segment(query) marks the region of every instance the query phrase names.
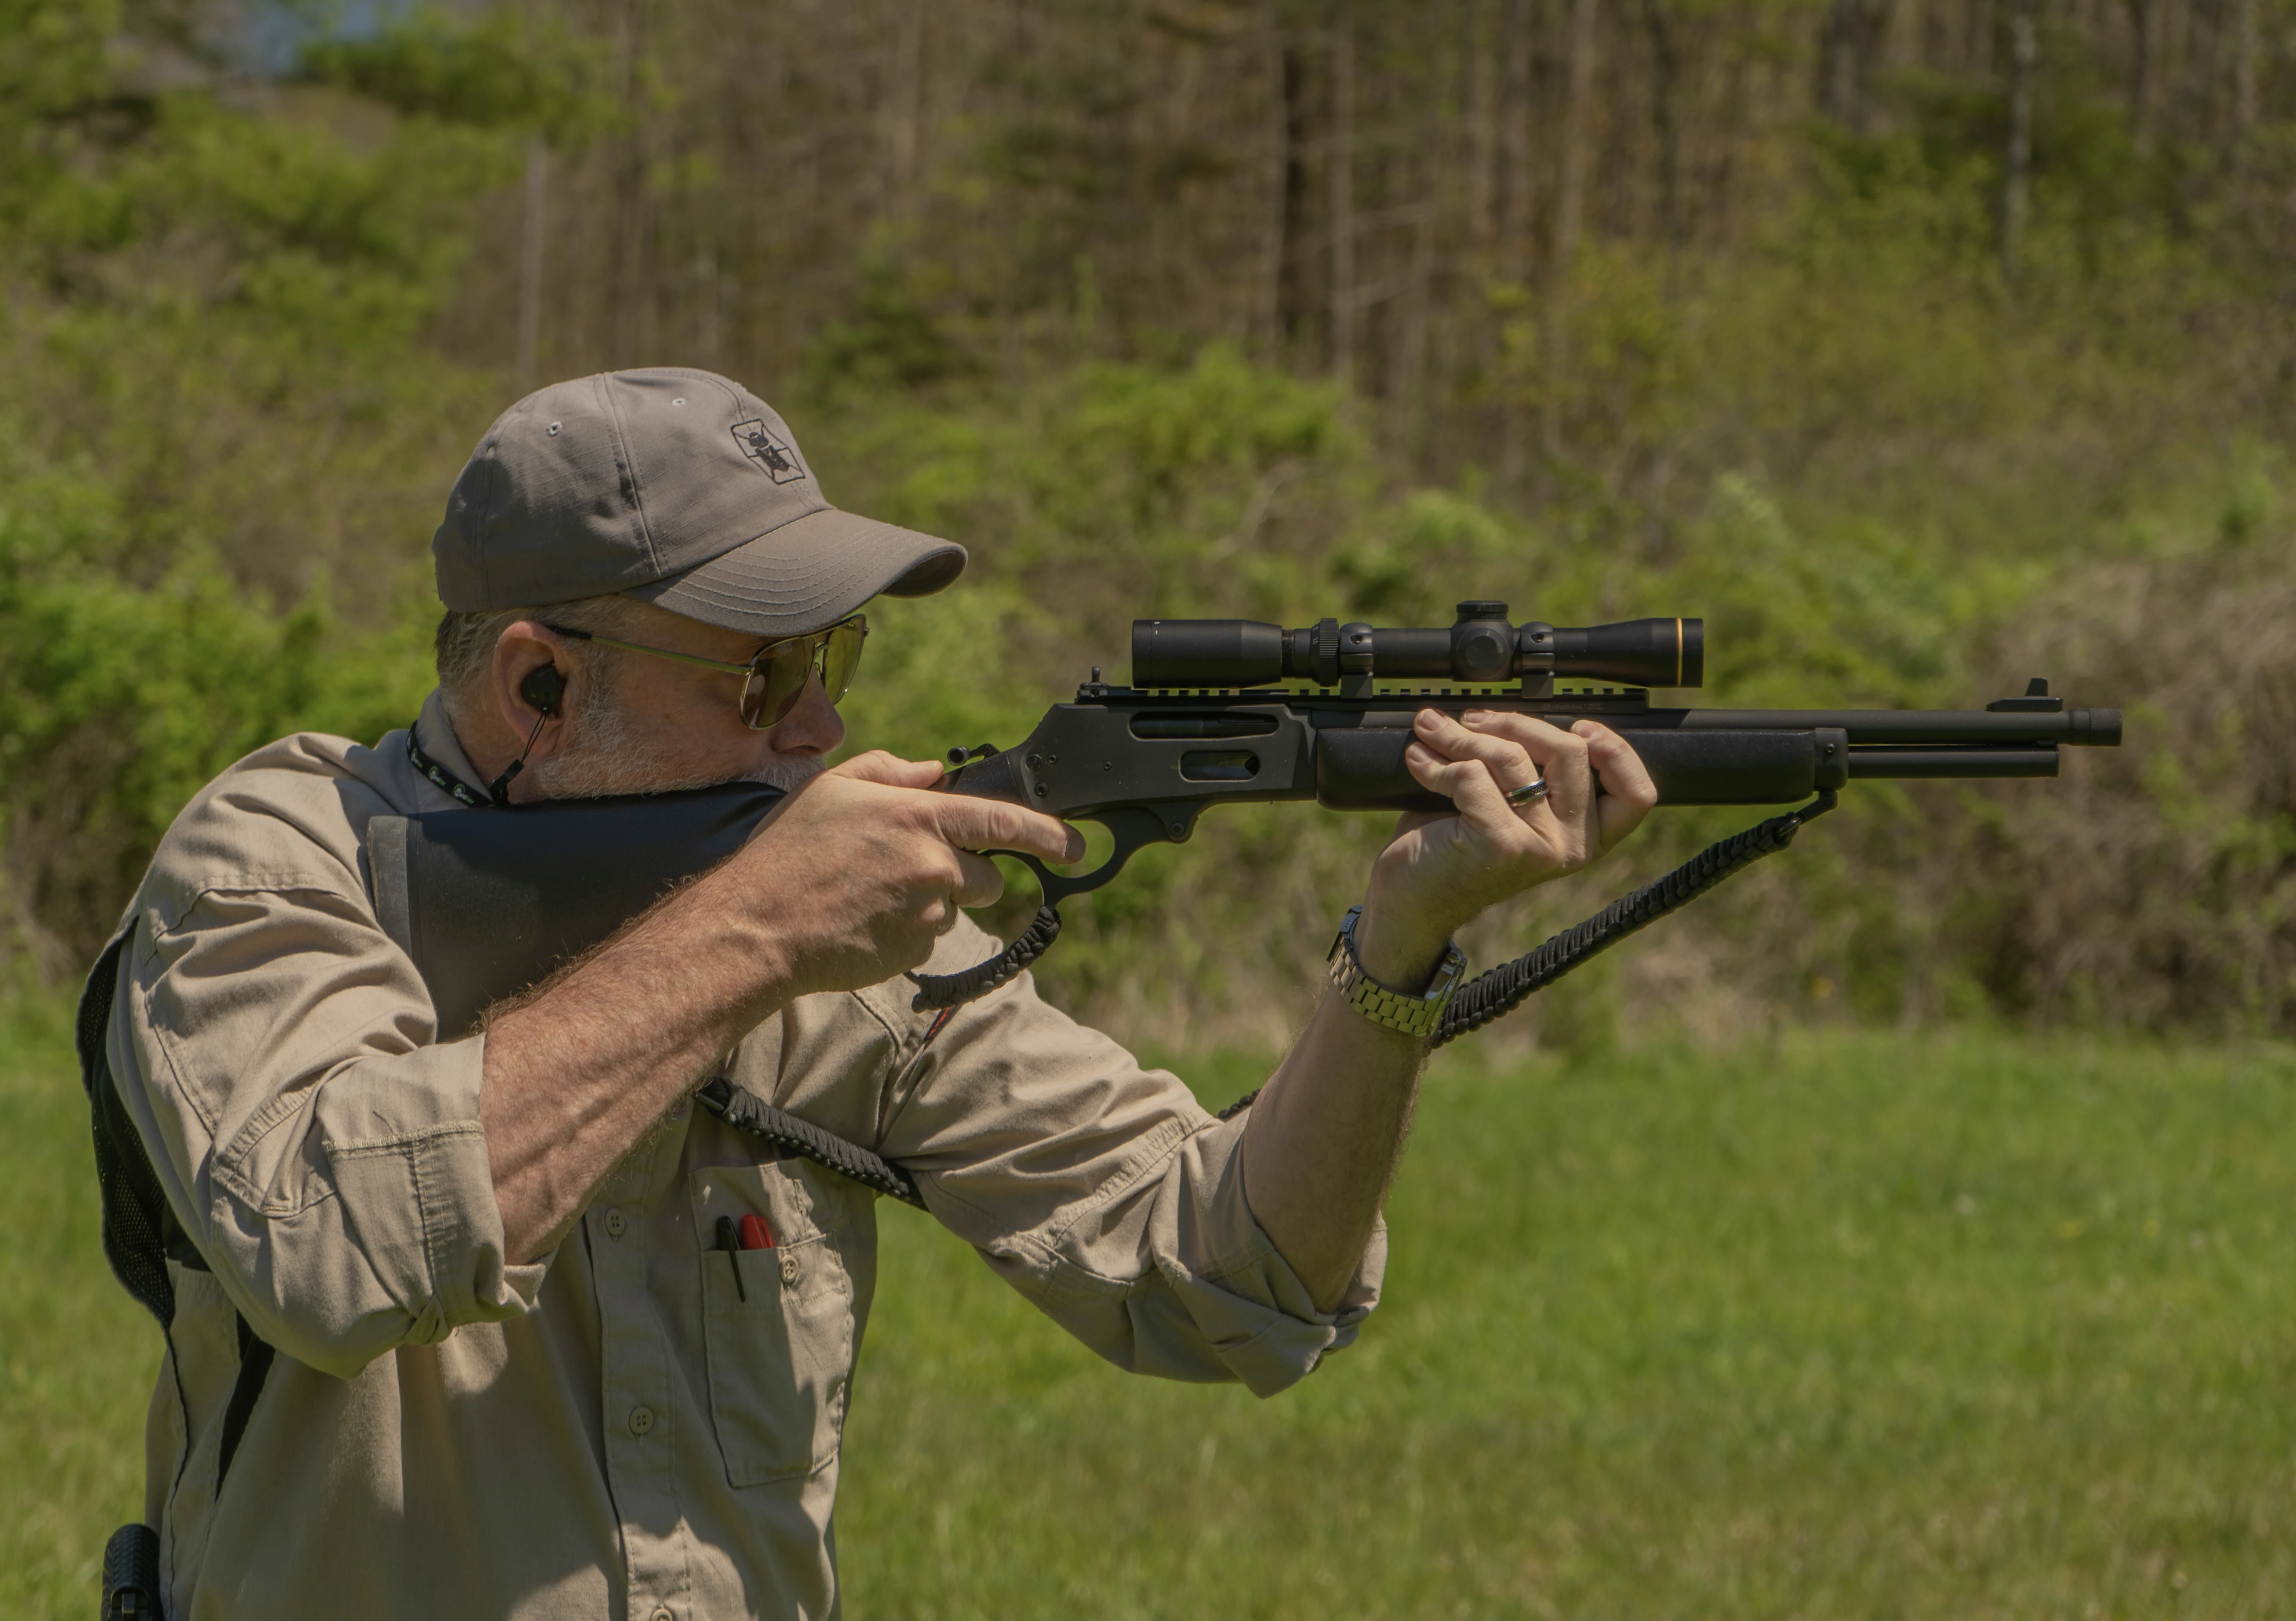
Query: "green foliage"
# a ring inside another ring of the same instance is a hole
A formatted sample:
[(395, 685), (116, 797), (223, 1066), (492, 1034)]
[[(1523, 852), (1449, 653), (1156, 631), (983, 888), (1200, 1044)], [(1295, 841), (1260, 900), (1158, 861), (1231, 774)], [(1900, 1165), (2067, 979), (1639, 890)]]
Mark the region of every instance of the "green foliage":
[[(1075, 348), (1134, 356), (990, 366), (985, 327), (943, 296), (956, 272), (931, 244), (882, 232), (843, 318), (822, 328), (787, 406), (834, 500), (971, 546), (968, 580), (944, 599), (878, 604), (867, 666), (848, 710), (854, 742), (932, 758), (952, 745), (1009, 744), (1095, 664), (1119, 680), (1136, 615), (1439, 622), (1467, 594), (1564, 624), (1680, 610), (1708, 619), (1714, 702), (1966, 706), (2046, 673), (2085, 701), (2140, 703), (2126, 757), (2068, 760), (2094, 790), (1865, 788), (1791, 859), (1555, 999), (1543, 1039), (1599, 1051), (1626, 1003), (1891, 1019), (1950, 1010), (2284, 1023), (2294, 1006), (2290, 801), (2268, 768), (2276, 700), (2288, 675), (2279, 652), (2214, 685), (2158, 665), (2128, 604), (2193, 626), (2185, 663), (2205, 668), (2277, 641), (2233, 628), (2287, 569), (2288, 369), (2275, 357), (2267, 228), (2213, 211), (2223, 179), (2130, 135), (2116, 101), (2053, 50), (2018, 283), (2003, 282), (1997, 242), (1998, 96), (1963, 82), (1898, 82), (1886, 135), (1808, 131), (1813, 182), (1740, 253), (1672, 259), (1591, 235), (1564, 288), (1504, 287), (1487, 405), (1560, 435), (1534, 510), (1496, 505), (1476, 469), (1439, 487), (1409, 476), (1410, 424), (1371, 402), (1174, 332), (1100, 332), (1095, 262), (1078, 242), (1013, 245), (1057, 257)], [(313, 46), (298, 84), (252, 100), (137, 87), (102, 40), (158, 27), (148, 9), (16, 4), (0, 178), (0, 326), (20, 364), (0, 379), (9, 489), (0, 689), (17, 708), (5, 798), (12, 906), (28, 937), (82, 949), (100, 935), (173, 800), (268, 732), (316, 724), (365, 735), (404, 718), (425, 681), (422, 542), (442, 490), (502, 390), (424, 341), (468, 268), (474, 204), (512, 176), (523, 132), (607, 130), (595, 45), (495, 10), (408, 12), (370, 37)], [(1375, 823), (1275, 806), (1210, 817), (1192, 848), (1147, 852), (1120, 884), (1086, 903), (1046, 983), (1095, 1015), (1268, 1037), (1381, 838)], [(1612, 867), (1502, 910), (1478, 928), (1480, 958), (1513, 951), (1743, 820), (1717, 812), (1663, 814)], [(2092, 920), (2118, 864), (2180, 902), (2099, 947)], [(983, 140), (1053, 213), (1087, 207), (1001, 126)], [(2259, 134), (2258, 173), (2296, 164)], [(133, 659), (103, 651), (117, 639), (170, 649)], [(707, 186), (701, 156), (664, 169)], [(2088, 909), (2057, 901), (2083, 872)]]
[(427, 348), (421, 340), (453, 290), (469, 245), (472, 201), (514, 171), (512, 136), (422, 112), (373, 127), (337, 91), (285, 90), (248, 104), (194, 86), (155, 91), (136, 64), (139, 48), (193, 49), (148, 8), (20, 7), (0, 21), (0, 69), (42, 87), (0, 116), (0, 334), (12, 362), (0, 372), (0, 789), (9, 935), (53, 968), (66, 968), (107, 929), (151, 844), (190, 793), (228, 761), (283, 732), (319, 725), (369, 737), (406, 718), (425, 688), (414, 546), (464, 444), (440, 436), (440, 418), (484, 401), (483, 381)]
[(577, 144), (628, 122), (627, 110), (606, 88), (612, 61), (603, 41), (573, 33), (561, 19), (494, 9), (463, 10), (431, 4), (391, 15), (383, 27), (359, 37), (322, 37), (304, 50), (299, 66), (305, 78), (356, 90), (400, 111), (471, 127), (512, 127), (539, 131), (559, 144)]
[(856, 389), (877, 392), (891, 389), (914, 389), (968, 375), (977, 370), (971, 357), (946, 333), (929, 310), (908, 292), (895, 265), (882, 258), (865, 266), (850, 316), (827, 324), (811, 348), (805, 373), (814, 394), (825, 399)]
[(1312, 607), (1328, 521), (1344, 523), (1358, 505), (1376, 498), (1379, 459), (1331, 390), (1250, 363), (1228, 345), (1211, 345), (1179, 365), (1088, 364), (1023, 389), (825, 400), (820, 415), (798, 417), (816, 461), (828, 468), (832, 498), (900, 523), (950, 536), (975, 547), (974, 578), (1009, 584), (1041, 604), (1070, 646), (1118, 647), (1131, 617), (1207, 611), (1273, 616)]
[(411, 616), (384, 631), (346, 626), (316, 589), (285, 610), (236, 587), (211, 556), (191, 551), (148, 586), (131, 584), (95, 562), (118, 520), (116, 495), (99, 483), (24, 466), (3, 467), (7, 496), (0, 503), (0, 830), (31, 914), (108, 921), (146, 853), (182, 806), (222, 765), (291, 730), (324, 730), (370, 740), (411, 716), (430, 684)]

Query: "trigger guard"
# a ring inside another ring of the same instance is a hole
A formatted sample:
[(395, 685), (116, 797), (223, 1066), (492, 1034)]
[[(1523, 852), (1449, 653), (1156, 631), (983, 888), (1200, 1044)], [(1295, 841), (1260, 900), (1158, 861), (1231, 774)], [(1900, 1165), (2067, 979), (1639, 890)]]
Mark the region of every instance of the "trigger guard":
[(1115, 844), (1107, 860), (1088, 872), (1071, 877), (1054, 872), (1042, 859), (1022, 852), (1003, 849), (980, 852), (989, 856), (1005, 856), (1022, 863), (1036, 879), (1045, 905), (1055, 907), (1074, 896), (1089, 893), (1112, 881), (1137, 852), (1150, 843), (1168, 842), (1164, 818), (1152, 812), (1128, 806), (1112, 808), (1108, 814), (1078, 815), (1075, 820), (1096, 822), (1111, 832)]

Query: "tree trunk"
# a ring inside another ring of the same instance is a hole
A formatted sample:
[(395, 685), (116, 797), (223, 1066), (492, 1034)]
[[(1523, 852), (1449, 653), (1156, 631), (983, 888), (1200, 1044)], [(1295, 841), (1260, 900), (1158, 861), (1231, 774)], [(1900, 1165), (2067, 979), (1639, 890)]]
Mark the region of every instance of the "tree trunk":
[(1424, 419), (1424, 390), (1430, 305), (1436, 237), (1438, 176), (1423, 170), (1419, 182), (1420, 209), (1413, 223), (1409, 266), (1404, 292), (1401, 329), (1397, 345), (1393, 389), (1410, 423), (1407, 436), (1415, 458), (1422, 437), (1420, 430)]
[(1309, 140), (1306, 53), (1295, 35), (1279, 36), (1282, 99), (1285, 126), (1285, 173), (1283, 201), (1283, 220), (1278, 265), (1278, 338), (1288, 346), (1300, 343), (1309, 321), (1308, 258), (1303, 246), (1308, 242), (1309, 178), (1307, 151)]
[(2256, 0), (2234, 0), (2234, 57), (2233, 73), (2233, 121), (2236, 137), (2246, 137), (2255, 127), (2258, 116), (2258, 71), (2259, 36)]
[(2152, 12), (2152, 0), (2128, 0), (2127, 7), (2130, 22), (2131, 51), (2128, 86), (2128, 123), (2133, 136), (2140, 150), (2149, 146), (2151, 134)]
[(548, 147), (539, 132), (530, 136), (526, 160), (516, 327), (514, 374), (517, 390), (522, 397), (537, 387), (538, 335), (544, 258), (545, 206), (546, 201)]
[(1285, 67), (1282, 24), (1274, 0), (1263, 0), (1259, 16), (1267, 94), (1262, 138), (1265, 167), (1262, 242), (1253, 315), (1254, 335), (1266, 359), (1280, 358), (1283, 344), (1281, 306), (1283, 261), (1286, 246), (1287, 181), (1291, 155), (1284, 86)]
[(2011, 20), (2011, 67), (2008, 99), (2008, 131), (2005, 160), (2000, 248), (2004, 280), (2013, 282), (2029, 206), (2034, 69), (2038, 61), (2038, 42), (2033, 0), (2016, 0)]
[(636, 125), (619, 143), (615, 178), (615, 252), (611, 291), (610, 366), (623, 367), (652, 364), (654, 291), (651, 284), (651, 223), (655, 201), (649, 184), (649, 120), (641, 105), (639, 65), (643, 58), (647, 0), (623, 0), (618, 17), (618, 53), (621, 100)]
[(1578, 250), (1582, 224), (1587, 111), (1594, 69), (1596, 0), (1570, 0), (1562, 116), (1559, 141), (1557, 202), (1545, 301), (1541, 389), (1543, 451), (1551, 463), (1562, 454), (1562, 388), (1569, 373), (1567, 346), (1570, 280)]
[[(1499, 282), (1520, 289), (1528, 280), (1534, 184), (1530, 135), (1535, 18), (1532, 0), (1504, 0), (1500, 16), (1502, 67), (1497, 127), (1501, 168), (1496, 263)], [(1519, 375), (1504, 377), (1499, 427), (1498, 481), (1503, 494), (1518, 495), (1525, 472), (1527, 423), (1523, 393), (1529, 379)]]
[(1869, 133), (1873, 125), (1872, 86), (1890, 20), (1889, 0), (1833, 0), (1821, 39), (1818, 98), (1821, 112), (1859, 135)]
[(1661, 236), (1668, 256), (1668, 279), (1670, 286), (1683, 236), (1680, 193), (1680, 143), (1676, 100), (1680, 65), (1664, 0), (1643, 0), (1644, 17), (1652, 54), (1652, 111), (1657, 149)]
[(1494, 202), (1498, 143), (1498, 90), (1496, 58), (1484, 24), (1489, 13), (1488, 0), (1463, 0), (1461, 32), (1465, 56), (1466, 78), (1464, 116), (1466, 126), (1465, 201), (1469, 242), (1478, 250), (1488, 247), (1496, 221)]
[(1331, 241), (1330, 332), (1332, 376), (1342, 388), (1352, 386), (1357, 320), (1356, 251), (1354, 203), (1354, 43), (1350, 0), (1333, 0), (1330, 18), (1332, 111), (1327, 166)]
[(887, 191), (890, 215), (897, 220), (906, 220), (914, 211), (918, 180), (922, 116), (924, 0), (896, 0), (885, 125), (888, 167)]
[(1504, 65), (1498, 119), (1501, 167), (1497, 269), (1502, 280), (1518, 283), (1527, 279), (1536, 182), (1531, 153), (1532, 75), (1534, 33), (1533, 0), (1506, 0), (1503, 14)]

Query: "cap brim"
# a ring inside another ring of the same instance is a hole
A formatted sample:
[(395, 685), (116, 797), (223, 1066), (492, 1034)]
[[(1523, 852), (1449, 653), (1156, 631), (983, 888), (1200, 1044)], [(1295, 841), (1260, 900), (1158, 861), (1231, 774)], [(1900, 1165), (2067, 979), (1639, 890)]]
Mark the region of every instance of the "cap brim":
[(923, 596), (945, 588), (962, 573), (968, 554), (955, 543), (832, 508), (800, 517), (680, 575), (627, 590), (627, 594), (701, 622), (772, 638), (814, 631), (849, 615), (876, 595)]

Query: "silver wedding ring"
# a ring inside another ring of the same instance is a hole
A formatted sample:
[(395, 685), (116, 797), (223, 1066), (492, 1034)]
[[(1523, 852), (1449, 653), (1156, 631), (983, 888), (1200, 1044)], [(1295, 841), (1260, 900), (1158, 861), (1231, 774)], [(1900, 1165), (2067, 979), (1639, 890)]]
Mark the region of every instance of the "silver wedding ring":
[(1549, 790), (1547, 782), (1542, 777), (1506, 793), (1505, 798), (1508, 806), (1517, 807), (1536, 803), (1547, 796)]

